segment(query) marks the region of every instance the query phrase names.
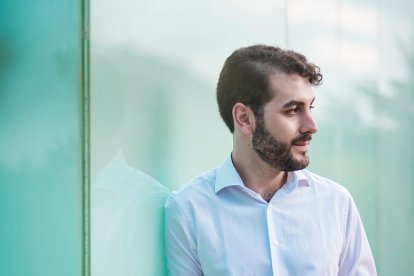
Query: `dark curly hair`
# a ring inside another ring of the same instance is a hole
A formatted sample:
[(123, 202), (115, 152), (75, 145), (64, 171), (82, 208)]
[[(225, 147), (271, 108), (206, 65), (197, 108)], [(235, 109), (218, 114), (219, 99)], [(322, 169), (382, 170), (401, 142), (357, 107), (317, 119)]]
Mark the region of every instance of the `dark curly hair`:
[(322, 75), (318, 66), (308, 62), (305, 56), (291, 50), (285, 50), (278, 47), (263, 45), (252, 45), (254, 46), (244, 47), (235, 51), (226, 59), (217, 84), (217, 99), (220, 115), (231, 132), (234, 133), (234, 124), (232, 116), (232, 110), (234, 105), (239, 102), (244, 104), (252, 109), (253, 113), (257, 117), (263, 108), (265, 104), (271, 100), (273, 96), (268, 89), (269, 75), (276, 72), (280, 72), (288, 74), (297, 74), (304, 78), (307, 78), (311, 84), (315, 86), (320, 84), (322, 80)]

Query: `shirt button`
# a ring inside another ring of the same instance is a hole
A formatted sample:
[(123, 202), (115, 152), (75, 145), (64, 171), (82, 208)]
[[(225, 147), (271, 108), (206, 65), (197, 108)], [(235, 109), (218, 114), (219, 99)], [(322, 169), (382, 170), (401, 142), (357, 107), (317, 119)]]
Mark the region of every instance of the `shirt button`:
[(270, 208), (271, 210), (273, 206), (270, 202), (268, 205), (269, 210)]
[(277, 246), (279, 245), (279, 241), (275, 239), (274, 241), (273, 239), (273, 243), (276, 247)]

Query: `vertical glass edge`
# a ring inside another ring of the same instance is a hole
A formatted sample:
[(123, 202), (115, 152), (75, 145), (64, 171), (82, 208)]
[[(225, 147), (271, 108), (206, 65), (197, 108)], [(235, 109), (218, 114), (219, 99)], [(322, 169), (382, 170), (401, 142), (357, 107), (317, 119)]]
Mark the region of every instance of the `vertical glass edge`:
[(81, 123), (82, 163), (82, 182), (82, 196), (82, 245), (82, 276), (90, 276), (90, 85), (89, 78), (90, 74), (89, 61), (89, 17), (90, 13), (89, 6), (89, 0), (80, 0), (81, 18), (81, 68), (80, 73), (81, 87), (80, 91), (81, 95)]

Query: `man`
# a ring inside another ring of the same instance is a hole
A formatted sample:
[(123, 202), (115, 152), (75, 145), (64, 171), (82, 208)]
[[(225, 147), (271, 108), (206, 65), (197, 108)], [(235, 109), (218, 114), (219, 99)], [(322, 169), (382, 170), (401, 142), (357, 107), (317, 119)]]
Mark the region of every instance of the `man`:
[(220, 114), (233, 135), (233, 151), (222, 166), (196, 178), (178, 192), (170, 196), (165, 205), (165, 228), (167, 267), (170, 275), (209, 275), (213, 276), (228, 275), (253, 275), (257, 276), (272, 275), (376, 275), (374, 260), (356, 207), (349, 193), (341, 186), (327, 179), (305, 170), (309, 162), (307, 154), (310, 140), (317, 131), (317, 126), (311, 111), (315, 97), (312, 86), (320, 84), (322, 77), (318, 67), (308, 62), (304, 56), (298, 53), (264, 45), (256, 45), (236, 50), (226, 61), (218, 80), (217, 97)]

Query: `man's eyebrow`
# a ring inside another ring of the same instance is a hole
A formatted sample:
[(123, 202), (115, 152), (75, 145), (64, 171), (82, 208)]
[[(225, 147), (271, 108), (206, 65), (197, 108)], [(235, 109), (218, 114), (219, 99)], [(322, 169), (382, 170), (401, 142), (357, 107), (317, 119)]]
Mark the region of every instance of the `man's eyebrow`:
[[(306, 104), (302, 101), (301, 101), (292, 100), (288, 102), (283, 105), (282, 108), (286, 108), (297, 105), (301, 105), (302, 106)], [(310, 105), (312, 105), (315, 100), (315, 97), (314, 97), (311, 102)]]

